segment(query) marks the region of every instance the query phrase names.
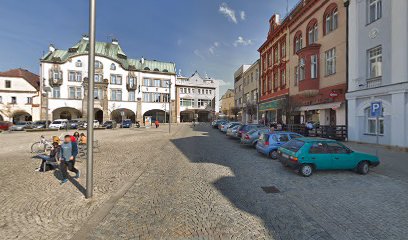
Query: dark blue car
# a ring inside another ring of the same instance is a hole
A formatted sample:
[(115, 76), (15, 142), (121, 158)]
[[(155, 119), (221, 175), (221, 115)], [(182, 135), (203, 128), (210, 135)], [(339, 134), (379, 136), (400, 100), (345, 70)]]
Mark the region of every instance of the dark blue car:
[(272, 132), (261, 134), (257, 143), (256, 146), (257, 151), (272, 158), (273, 159), (277, 159), (278, 157), (278, 148), (280, 147), (292, 139), (303, 137), (302, 135), (296, 133), (290, 132), (278, 131), (274, 131), (276, 132)]
[(130, 119), (127, 119), (123, 120), (121, 127), (122, 128), (131, 128), (133, 124), (131, 120)]

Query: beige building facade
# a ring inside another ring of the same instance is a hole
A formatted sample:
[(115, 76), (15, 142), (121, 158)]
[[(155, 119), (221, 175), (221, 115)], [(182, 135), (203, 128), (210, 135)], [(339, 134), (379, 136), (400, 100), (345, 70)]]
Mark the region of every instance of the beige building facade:
[(246, 123), (257, 123), (259, 118), (258, 113), (258, 100), (259, 78), (259, 69), (260, 65), (259, 64), (260, 60), (258, 59), (244, 72), (243, 77), (243, 108), (244, 108), (242, 117), (242, 121)]
[(232, 110), (235, 106), (235, 96), (234, 89), (228, 89), (221, 98), (220, 101), (221, 108), (220, 111), (220, 116), (226, 117), (226, 118), (230, 119), (234, 118), (234, 114), (233, 114)]

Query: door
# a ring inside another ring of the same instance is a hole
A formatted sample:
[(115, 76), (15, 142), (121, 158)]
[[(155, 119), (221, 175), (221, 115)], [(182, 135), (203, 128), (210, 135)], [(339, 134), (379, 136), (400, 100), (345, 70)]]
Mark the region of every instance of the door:
[(336, 126), (336, 111), (332, 109), (330, 109), (330, 126)]
[(332, 156), (332, 169), (351, 169), (355, 167), (356, 165), (355, 160), (353, 157), (352, 153), (349, 149), (342, 145), (336, 142), (328, 142), (327, 145)]
[(307, 157), (307, 160), (311, 163), (315, 164), (317, 170), (324, 170), (331, 169), (332, 165), (332, 158), (331, 154), (328, 149), (326, 144), (322, 142), (316, 142), (311, 144)]

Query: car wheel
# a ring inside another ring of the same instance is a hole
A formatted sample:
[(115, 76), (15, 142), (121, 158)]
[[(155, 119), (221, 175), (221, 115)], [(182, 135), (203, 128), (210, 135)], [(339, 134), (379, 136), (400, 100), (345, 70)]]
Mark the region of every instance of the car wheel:
[(269, 155), (272, 159), (276, 160), (278, 157), (278, 155), (277, 150), (274, 150), (270, 152)]
[(299, 171), (299, 175), (300, 174), (305, 177), (308, 177), (312, 175), (313, 173), (313, 169), (312, 165), (308, 164), (304, 164), (300, 167)]
[(357, 171), (359, 174), (366, 175), (369, 171), (369, 163), (367, 161), (363, 161), (359, 163), (357, 167)]

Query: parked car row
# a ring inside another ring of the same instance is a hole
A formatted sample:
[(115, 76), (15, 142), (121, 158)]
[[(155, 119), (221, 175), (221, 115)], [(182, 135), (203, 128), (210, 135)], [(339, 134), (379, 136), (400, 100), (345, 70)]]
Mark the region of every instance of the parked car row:
[(212, 122), (212, 128), (217, 128), (228, 137), (239, 139), (241, 144), (254, 147), (258, 153), (265, 155), (272, 159), (280, 161), (285, 167), (289, 167), (296, 170), (301, 175), (307, 177), (311, 176), (316, 170), (354, 170), (363, 175), (369, 172), (370, 167), (378, 166), (380, 162), (379, 158), (376, 156), (351, 150), (341, 142), (330, 139), (311, 137), (305, 137), (297, 133), (284, 131), (272, 131), (263, 125), (255, 124), (243, 124), (236, 122), (229, 122), (225, 120), (216, 120)]

